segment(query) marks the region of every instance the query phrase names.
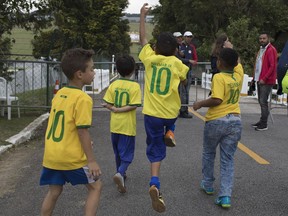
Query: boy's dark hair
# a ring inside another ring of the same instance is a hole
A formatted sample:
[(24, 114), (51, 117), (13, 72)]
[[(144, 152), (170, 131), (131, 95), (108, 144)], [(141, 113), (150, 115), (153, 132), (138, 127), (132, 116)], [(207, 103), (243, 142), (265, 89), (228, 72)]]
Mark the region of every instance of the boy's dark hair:
[(123, 77), (127, 76), (133, 73), (135, 69), (135, 61), (133, 57), (128, 55), (124, 55), (122, 56), (117, 58), (116, 63), (116, 68), (118, 73)]
[(219, 58), (219, 59), (223, 65), (224, 66), (229, 69), (232, 69), (232, 71), (234, 67), (237, 66), (238, 62), (238, 56), (237, 52), (233, 49), (229, 48), (224, 48), (220, 51)]
[(84, 72), (85, 71), (87, 66), (87, 62), (91, 59), (94, 54), (94, 51), (92, 50), (86, 50), (82, 48), (73, 48), (75, 49), (71, 49), (67, 50), (61, 60), (61, 67), (64, 73), (69, 80), (72, 80), (74, 76), (74, 73), (79, 70)]
[(159, 35), (157, 39), (155, 49), (156, 53), (162, 55), (167, 56), (171, 56), (175, 55), (175, 53), (177, 46), (177, 41), (175, 37), (174, 37), (172, 33), (168, 32), (164, 32)]

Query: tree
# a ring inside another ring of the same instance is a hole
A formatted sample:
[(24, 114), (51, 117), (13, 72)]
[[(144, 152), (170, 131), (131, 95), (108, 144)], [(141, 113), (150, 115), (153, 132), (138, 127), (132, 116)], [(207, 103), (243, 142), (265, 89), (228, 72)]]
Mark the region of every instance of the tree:
[(241, 62), (244, 68), (245, 73), (250, 75), (254, 74), (252, 70), (254, 66), (255, 58), (257, 52), (259, 48), (259, 44), (254, 41), (257, 40), (258, 33), (258, 29), (255, 27), (250, 27), (251, 21), (251, 19), (250, 19), (245, 16), (244, 16), (236, 20), (229, 19), (229, 23), (231, 23), (227, 26), (227, 30), (226, 32), (228, 36), (229, 34), (229, 38), (233, 43), (234, 47), (238, 52), (241, 56)]
[[(75, 1), (69, 0), (48, 0), (49, 4), (49, 7), (54, 19), (53, 28), (47, 31), (43, 31), (34, 38), (33, 45), (33, 55), (37, 57), (41, 55), (55, 57), (59, 59), (65, 50), (74, 47), (81, 47), (87, 49), (93, 49), (96, 53), (100, 53), (104, 56), (111, 58), (112, 54), (117, 55), (130, 52), (130, 38), (128, 34), (129, 29), (128, 20), (120, 20), (123, 15), (122, 11), (128, 6), (128, 0), (120, 0), (116, 1), (110, 0), (79, 0)], [(45, 41), (48, 46), (43, 46), (43, 41)]]
[[(41, 28), (47, 27), (48, 20), (41, 15), (46, 13), (45, 3), (41, 1), (37, 1), (29, 0), (31, 1), (23, 0), (2, 0), (0, 6), (0, 59), (6, 59), (8, 58), (7, 54), (10, 54), (11, 47), (13, 42), (15, 42), (15, 39), (11, 39), (4, 35), (10, 35), (12, 29), (16, 26), (18, 26), (28, 30), (33, 30), (37, 31)], [(0, 64), (0, 76), (4, 77), (8, 80), (12, 77), (7, 73), (8, 69), (8, 66), (2, 62)], [(38, 8), (38, 13), (32, 13), (32, 9), (36, 7)]]
[(46, 26), (47, 23), (46, 20), (41, 18), (41, 16), (37, 16), (31, 12), (32, 8), (38, 8), (39, 10), (38, 14), (41, 15), (45, 10), (45, 5), (42, 1), (38, 2), (31, 0), (32, 1), (22, 0), (2, 0), (0, 6), (0, 54), (1, 58), (4, 58), (3, 55), (9, 53), (11, 48), (11, 43), (15, 41), (8, 38), (3, 35), (7, 34), (11, 34), (11, 30), (16, 26), (19, 26), (28, 30), (34, 29), (36, 31), (41, 28)]
[[(181, 1), (165, 0), (159, 0), (161, 5), (153, 11), (157, 25), (157, 31), (179, 31), (183, 32), (187, 30), (191, 30), (196, 37), (197, 50), (201, 60), (209, 60), (211, 46), (219, 32), (226, 32), (236, 46), (243, 61), (251, 71), (251, 59), (254, 59), (255, 55), (254, 51), (258, 41), (257, 39), (260, 31), (267, 31), (272, 37), (277, 39), (277, 36), (284, 32), (288, 31), (287, 22), (288, 24), (288, 17), (285, 15), (288, 8), (287, 3), (283, 0), (227, 0), (223, 1), (205, 0), (185, 0)], [(274, 41), (278, 51), (284, 42), (279, 43)]]

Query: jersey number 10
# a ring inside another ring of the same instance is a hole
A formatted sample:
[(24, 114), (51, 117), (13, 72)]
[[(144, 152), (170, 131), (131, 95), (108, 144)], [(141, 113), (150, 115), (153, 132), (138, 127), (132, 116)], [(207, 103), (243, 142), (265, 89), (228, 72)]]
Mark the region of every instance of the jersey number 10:
[[(154, 64), (152, 67), (153, 68), (152, 77), (150, 88), (150, 92), (153, 94), (156, 88), (156, 92), (160, 95), (165, 95), (168, 93), (170, 86), (171, 76), (171, 72), (169, 68), (162, 67), (158, 71), (157, 68)], [(164, 79), (163, 81), (162, 77), (164, 74), (165, 72), (166, 74), (166, 80)], [(165, 86), (164, 90), (161, 90), (161, 84)]]

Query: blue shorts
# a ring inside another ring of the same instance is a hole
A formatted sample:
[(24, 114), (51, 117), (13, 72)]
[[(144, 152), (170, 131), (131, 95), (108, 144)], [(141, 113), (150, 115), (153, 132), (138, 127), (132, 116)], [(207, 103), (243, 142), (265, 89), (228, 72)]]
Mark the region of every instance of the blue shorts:
[(87, 184), (97, 182), (95, 181), (99, 180), (89, 176), (89, 170), (87, 166), (78, 169), (72, 170), (56, 170), (43, 167), (40, 179), (40, 185), (64, 185), (67, 181), (67, 183), (71, 183), (72, 185), (83, 184)]
[(113, 149), (114, 151), (115, 157), (120, 158), (121, 161), (123, 161), (131, 163), (134, 157), (135, 145), (135, 136), (128, 136), (123, 134), (111, 133), (111, 137)]
[(166, 129), (166, 127), (173, 127), (177, 119), (178, 118), (170, 119), (166, 119), (154, 117), (152, 116), (144, 115), (144, 121), (146, 133), (147, 136), (146, 141), (147, 145), (146, 154), (150, 162), (159, 162), (163, 160), (166, 156), (166, 146), (164, 140), (164, 133)]

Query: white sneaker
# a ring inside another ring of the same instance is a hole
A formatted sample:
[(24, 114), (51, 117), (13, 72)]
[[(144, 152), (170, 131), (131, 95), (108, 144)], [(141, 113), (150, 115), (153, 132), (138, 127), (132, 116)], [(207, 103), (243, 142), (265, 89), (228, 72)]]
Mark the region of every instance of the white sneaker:
[(117, 173), (113, 176), (113, 180), (117, 187), (119, 192), (121, 193), (125, 193), (126, 192), (126, 188), (124, 183), (124, 179), (122, 175), (119, 173)]

